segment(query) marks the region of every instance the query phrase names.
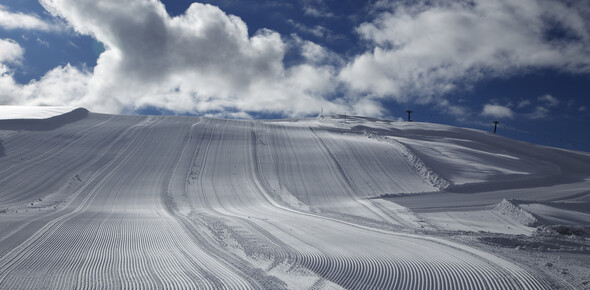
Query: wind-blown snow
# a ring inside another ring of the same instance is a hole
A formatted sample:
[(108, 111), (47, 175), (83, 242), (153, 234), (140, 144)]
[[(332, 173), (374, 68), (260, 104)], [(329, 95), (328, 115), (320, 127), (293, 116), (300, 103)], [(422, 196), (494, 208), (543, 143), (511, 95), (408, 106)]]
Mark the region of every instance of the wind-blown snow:
[[(407, 123), (356, 117), (323, 116), (317, 119), (258, 121), (225, 120), (195, 117), (92, 115), (61, 115), (59, 126), (44, 123), (41, 131), (33, 122), (23, 129), (12, 122), (0, 125), (0, 288), (213, 288), (267, 288), (443, 289), (454, 288), (548, 289), (569, 283), (558, 277), (549, 277), (536, 268), (438, 234), (447, 229), (431, 219), (445, 210), (496, 212), (494, 221), (519, 224), (520, 214), (501, 200), (522, 193), (518, 200), (533, 196), (533, 189), (520, 191), (515, 185), (517, 181), (543, 186), (548, 181), (559, 189), (536, 196), (536, 200), (561, 199), (573, 202), (585, 199), (584, 187), (590, 174), (589, 155), (521, 144), (486, 133), (431, 124)], [(470, 230), (485, 227), (474, 223), (456, 230)], [(529, 231), (523, 224), (514, 234)], [(458, 224), (456, 216), (447, 221)], [(510, 218), (501, 218), (508, 211)]]

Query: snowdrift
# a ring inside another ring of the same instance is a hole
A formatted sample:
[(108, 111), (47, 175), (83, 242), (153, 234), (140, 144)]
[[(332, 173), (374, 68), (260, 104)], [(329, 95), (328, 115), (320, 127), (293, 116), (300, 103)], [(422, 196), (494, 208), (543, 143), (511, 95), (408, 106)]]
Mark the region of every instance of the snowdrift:
[[(460, 218), (452, 214), (479, 211), (500, 223), (507, 222), (521, 225), (515, 233), (530, 231), (529, 217), (542, 219), (542, 210), (526, 209), (523, 200), (560, 202), (559, 210), (567, 209), (562, 203), (587, 202), (590, 171), (590, 155), (526, 144), (484, 132), (432, 124), (397, 122), (372, 118), (328, 116), (307, 119), (239, 121), (194, 117), (103, 115), (77, 109), (46, 120), (0, 120), (1, 157), (0, 186), (0, 288), (213, 288), (291, 289), (295, 288), (404, 289), (494, 288), (509, 289), (548, 289), (571, 285), (567, 281), (477, 247), (437, 234), (446, 226), (434, 220), (447, 213), (447, 221), (458, 227)], [(491, 227), (477, 224), (462, 224), (460, 230)]]

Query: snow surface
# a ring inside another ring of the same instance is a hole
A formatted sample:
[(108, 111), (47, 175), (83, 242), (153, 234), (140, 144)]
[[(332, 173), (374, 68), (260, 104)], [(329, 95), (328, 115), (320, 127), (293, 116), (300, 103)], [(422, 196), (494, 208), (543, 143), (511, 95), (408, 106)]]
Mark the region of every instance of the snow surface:
[[(522, 143), (479, 131), (426, 123), (410, 123), (359, 117), (322, 116), (307, 119), (239, 121), (195, 117), (90, 115), (60, 115), (59, 126), (43, 123), (43, 129), (36, 130), (34, 122), (24, 127), (0, 122), (0, 289), (29, 288), (159, 288), (366, 289), (534, 289), (583, 288), (590, 280), (587, 274), (590, 246), (588, 227), (588, 204), (590, 197), (590, 155)], [(576, 227), (563, 228), (562, 221)], [(570, 259), (562, 252), (573, 253)]]

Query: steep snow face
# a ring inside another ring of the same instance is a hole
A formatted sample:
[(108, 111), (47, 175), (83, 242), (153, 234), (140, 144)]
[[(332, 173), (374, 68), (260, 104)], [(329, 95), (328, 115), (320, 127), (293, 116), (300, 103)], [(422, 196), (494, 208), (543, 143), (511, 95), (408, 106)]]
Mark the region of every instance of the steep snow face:
[[(35, 130), (36, 122), (23, 130), (12, 122), (8, 128), (0, 122), (0, 256), (0, 289), (27, 288), (253, 288), (257, 289), (318, 288), (446, 289), (451, 288), (549, 289), (567, 283), (541, 275), (536, 271), (481, 250), (428, 234), (435, 229), (409, 209), (380, 197), (447, 194), (441, 189), (471, 182), (486, 184), (490, 179), (507, 175), (502, 186), (522, 177), (531, 182), (546, 176), (562, 176), (565, 172), (588, 173), (582, 154), (530, 147), (515, 151), (507, 150), (521, 145), (508, 140), (497, 141), (482, 133), (433, 125), (410, 124), (356, 117), (342, 118), (326, 116), (316, 119), (269, 121), (239, 121), (192, 117), (89, 115), (58, 126), (44, 125), (43, 130)], [(469, 158), (479, 158), (494, 169), (474, 178), (458, 167)], [(447, 144), (447, 159), (454, 161), (446, 168), (438, 152), (428, 151), (427, 141)], [(448, 157), (458, 150), (464, 153), (464, 159)], [(476, 145), (492, 141), (488, 149)], [(538, 153), (525, 153), (532, 148), (539, 149)], [(569, 159), (581, 161), (567, 165)], [(523, 166), (515, 160), (527, 160)], [(477, 140), (472, 143), (456, 140)]]
[(72, 111), (77, 108), (71, 107), (54, 107), (24, 106), (0, 106), (0, 120), (17, 119), (45, 119), (61, 115)]

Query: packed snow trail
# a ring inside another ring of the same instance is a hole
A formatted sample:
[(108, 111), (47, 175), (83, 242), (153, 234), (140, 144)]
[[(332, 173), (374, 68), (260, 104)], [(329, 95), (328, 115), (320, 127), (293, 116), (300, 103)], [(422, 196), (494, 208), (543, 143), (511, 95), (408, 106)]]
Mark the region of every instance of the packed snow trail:
[(423, 177), (399, 150), (399, 146), (371, 139), (353, 130), (328, 126), (314, 120), (295, 122), (261, 121), (237, 121), (191, 117), (118, 116), (91, 114), (86, 118), (48, 130), (0, 130), (4, 156), (0, 157), (0, 234), (0, 289), (71, 288), (262, 289), (300, 288), (401, 289), (550, 289), (550, 281), (512, 262), (485, 252), (439, 238), (411, 233), (412, 222), (401, 216), (395, 204), (367, 198), (385, 194), (434, 191), (436, 187)]

